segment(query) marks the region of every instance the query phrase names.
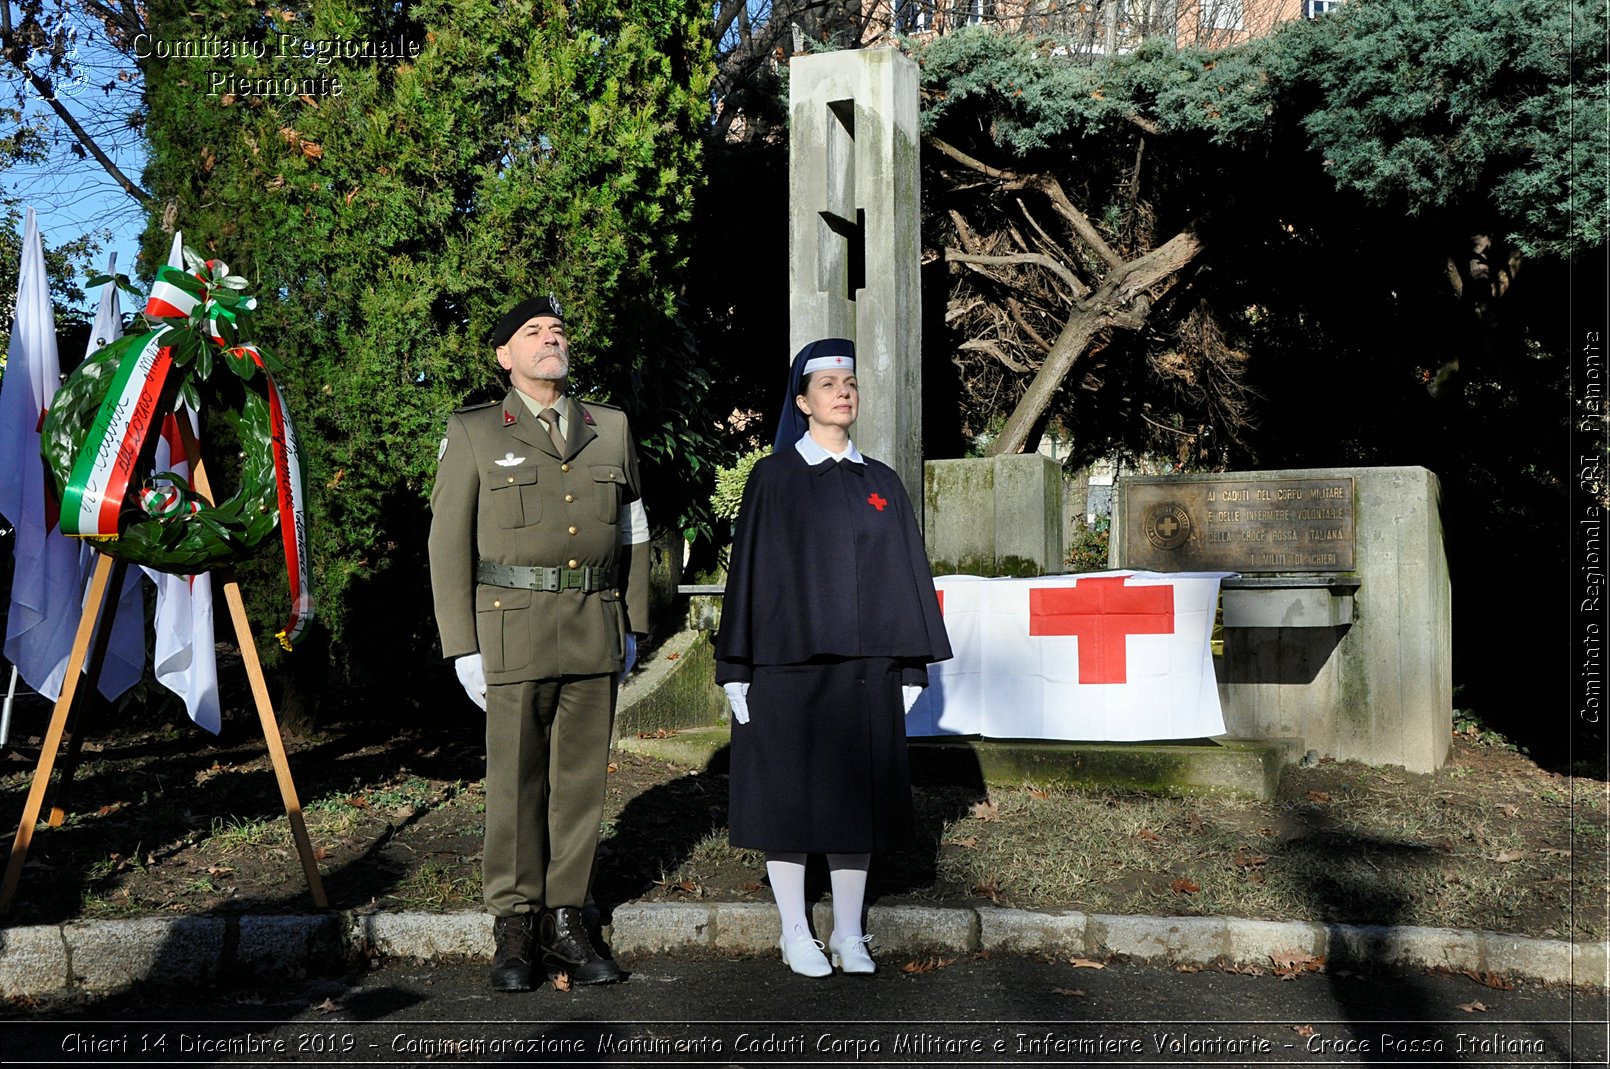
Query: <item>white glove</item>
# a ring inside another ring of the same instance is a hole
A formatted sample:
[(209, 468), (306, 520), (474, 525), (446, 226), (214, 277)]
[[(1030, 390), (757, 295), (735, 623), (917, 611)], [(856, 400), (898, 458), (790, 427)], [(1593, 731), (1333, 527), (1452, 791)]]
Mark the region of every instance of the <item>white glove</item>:
[(635, 664), (637, 653), (637, 641), (634, 633), (628, 631), (625, 636), (625, 648), (623, 668), (620, 674), (622, 678), (630, 674)]
[(904, 713), (909, 714), (913, 706), (920, 696), (924, 688), (918, 685), (901, 685)]
[(454, 662), (455, 671), (460, 682), (473, 703), (486, 712), (486, 686), (482, 654), (474, 653), (457, 657)]
[(733, 718), (738, 724), (747, 724), (749, 720), (749, 712), (747, 702), (747, 694), (750, 686), (749, 682), (728, 682), (723, 685), (731, 710)]

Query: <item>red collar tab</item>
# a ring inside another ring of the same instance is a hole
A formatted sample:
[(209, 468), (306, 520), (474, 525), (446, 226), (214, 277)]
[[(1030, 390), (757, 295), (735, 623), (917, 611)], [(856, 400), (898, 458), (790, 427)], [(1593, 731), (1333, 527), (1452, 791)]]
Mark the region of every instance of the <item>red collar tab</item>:
[(585, 407), (577, 406), (581, 408), (582, 416), (585, 424), (589, 426), (596, 426), (595, 421), (590, 412)]
[(516, 418), (514, 414), (506, 409), (503, 412), (503, 421), (505, 426), (511, 425), (516, 422)]

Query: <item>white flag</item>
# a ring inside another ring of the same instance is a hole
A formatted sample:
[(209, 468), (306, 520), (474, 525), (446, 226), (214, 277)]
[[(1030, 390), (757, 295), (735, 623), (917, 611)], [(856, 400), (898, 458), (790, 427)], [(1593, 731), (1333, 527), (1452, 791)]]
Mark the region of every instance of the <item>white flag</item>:
[[(129, 568), (125, 570), (123, 587), (118, 596), (111, 632), (99, 675), (98, 688), (108, 699), (115, 700), (139, 681), (144, 672), (146, 658), (143, 577), (140, 568)], [(85, 354), (86, 358), (121, 336), (121, 312), (118, 290), (115, 278), (104, 285)], [(81, 540), (80, 565), (87, 586), (99, 556), (88, 540)], [(116, 252), (109, 255), (107, 274), (116, 276)]]
[[(217, 735), (221, 722), (215, 647), (212, 584), (208, 572), (192, 576), (177, 575), (146, 569), (157, 587), (155, 615), (156, 636), (154, 673), (159, 683), (181, 697), (193, 722)], [(170, 471), (189, 479), (192, 459), (184, 455), (177, 419), (187, 419), (193, 433), (200, 434), (195, 412), (180, 404), (175, 413), (164, 418), (155, 458), (155, 471)], [(175, 233), (167, 265), (183, 270), (182, 234)]]
[(44, 414), (60, 383), (60, 365), (41, 239), (33, 209), (27, 210), (15, 312), (4, 379), (0, 389), (0, 511), (15, 527), (15, 566), (3, 654), (36, 692), (53, 701), (59, 697), (81, 612), (83, 588), (79, 561), (80, 547), (56, 529), (54, 509), (47, 506), (45, 467), (40, 455), (40, 431)]
[(930, 685), (908, 719), (908, 734), (977, 734), (997, 738), (1135, 741), (1211, 737), (1225, 732), (1210, 646), (1220, 580), (1231, 573), (1169, 573), (1111, 572), (1071, 576), (984, 580), (946, 575), (935, 580), (955, 658), (929, 667)]

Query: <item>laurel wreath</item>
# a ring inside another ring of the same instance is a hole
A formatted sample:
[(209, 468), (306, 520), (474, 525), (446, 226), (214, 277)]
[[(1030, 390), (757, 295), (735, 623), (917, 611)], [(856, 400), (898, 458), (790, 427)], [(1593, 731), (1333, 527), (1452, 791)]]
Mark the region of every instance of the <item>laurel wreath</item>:
[[(186, 318), (143, 316), (153, 331), (121, 337), (92, 354), (67, 379), (55, 395), (41, 430), (41, 451), (61, 499), (93, 419), (107, 397), (120, 361), (142, 349), (153, 332), (167, 326), (177, 388), (170, 393), (201, 413), (204, 395), (235, 434), (241, 459), (239, 490), (224, 502), (207, 502), (181, 477), (171, 472), (154, 473), (124, 507), (117, 539), (97, 541), (96, 549), (120, 559), (170, 573), (193, 574), (247, 558), (274, 532), (279, 522), (271, 421), (265, 383), (250, 352), (257, 351), (269, 371), (281, 366), (259, 348), (242, 349), (255, 301), (241, 293), (246, 280), (228, 274), (227, 265), (202, 261), (186, 248), (187, 274), (172, 271), (161, 277), (199, 299)], [(232, 405), (209, 379), (220, 364), (235, 372), (243, 387)], [(91, 283), (113, 281), (140, 297), (122, 277), (91, 279)]]

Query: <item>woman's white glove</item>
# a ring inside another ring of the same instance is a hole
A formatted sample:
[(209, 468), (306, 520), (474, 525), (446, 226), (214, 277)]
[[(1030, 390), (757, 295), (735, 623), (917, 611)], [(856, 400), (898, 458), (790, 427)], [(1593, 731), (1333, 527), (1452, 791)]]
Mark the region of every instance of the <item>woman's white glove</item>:
[(733, 719), (739, 724), (747, 724), (749, 720), (749, 712), (747, 702), (747, 694), (750, 686), (749, 682), (728, 682), (723, 685), (732, 714)]
[(486, 685), (482, 655), (478, 652), (457, 657), (454, 662), (455, 673), (470, 698), (482, 711), (486, 711)]
[(902, 685), (902, 697), (905, 714), (909, 714), (913, 706), (920, 696), (924, 688), (918, 685)]
[(637, 653), (637, 641), (634, 633), (628, 631), (625, 636), (625, 647), (623, 668), (620, 674), (622, 679), (629, 675), (635, 664)]

